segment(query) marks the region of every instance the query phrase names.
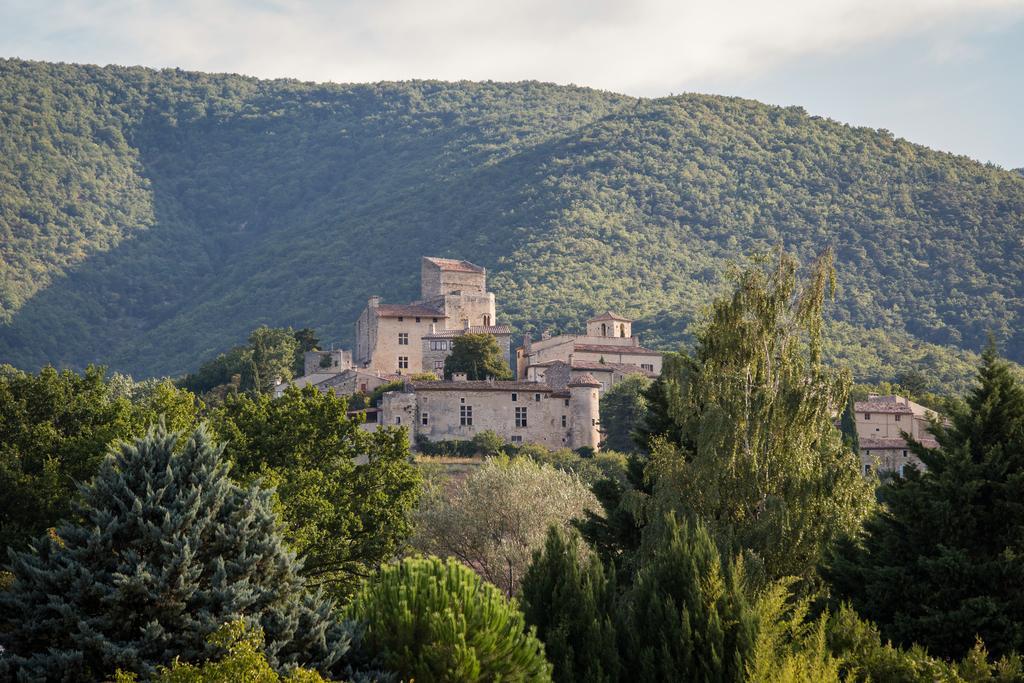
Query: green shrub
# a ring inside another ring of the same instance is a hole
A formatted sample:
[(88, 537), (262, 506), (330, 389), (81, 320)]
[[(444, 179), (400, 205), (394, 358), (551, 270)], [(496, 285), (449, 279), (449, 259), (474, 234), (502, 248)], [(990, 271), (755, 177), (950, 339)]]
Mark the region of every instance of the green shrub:
[(427, 683), (435, 681), (495, 681), (499, 680), (550, 681), (551, 666), (545, 658), (543, 646), (531, 628), (528, 632), (515, 600), (507, 600), (496, 587), (485, 582), (469, 568), (453, 560), (444, 561), (432, 557), (407, 559), (384, 568), (378, 576), (367, 581), (346, 610), (345, 615), (364, 626), (359, 652), (386, 669), (397, 673), (401, 679)]

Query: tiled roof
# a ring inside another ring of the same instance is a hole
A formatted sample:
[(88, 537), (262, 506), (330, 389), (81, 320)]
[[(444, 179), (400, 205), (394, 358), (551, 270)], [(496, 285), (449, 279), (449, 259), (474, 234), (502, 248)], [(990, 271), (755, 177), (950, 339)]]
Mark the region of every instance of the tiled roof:
[(588, 373), (585, 373), (576, 377), (569, 382), (567, 386), (572, 387), (580, 386), (595, 387), (600, 387), (601, 385), (598, 380)]
[[(907, 443), (903, 438), (874, 438), (866, 437), (859, 439), (859, 448), (864, 449), (893, 450), (905, 449), (909, 447)], [(921, 444), (928, 448), (938, 448), (938, 442), (933, 438), (929, 437), (925, 437), (919, 440)]]
[(508, 335), (512, 335), (512, 328), (507, 325), (499, 325), (495, 326), (472, 326), (468, 328), (441, 330), (424, 335), (423, 339), (445, 339), (458, 337), (468, 333), (477, 334)]
[(484, 273), (486, 269), (464, 260), (449, 259), (434, 257), (424, 257), (425, 260), (440, 268), (441, 270), (461, 272)]
[(592, 353), (622, 354), (641, 355), (662, 356), (660, 352), (655, 351), (638, 346), (618, 345), (584, 344), (574, 344), (574, 351)]
[(375, 309), (377, 317), (413, 317), (418, 316), (422, 317), (443, 318), (448, 318), (443, 312), (429, 306), (421, 304), (410, 304), (406, 305), (394, 304), (380, 304)]
[(497, 380), (493, 381), (482, 380), (478, 381), (439, 381), (409, 382), (415, 391), (505, 391), (510, 392), (514, 391), (551, 393), (553, 388), (544, 383), (538, 382)]
[(597, 322), (609, 320), (614, 321), (632, 322), (632, 320), (613, 313), (609, 310), (602, 314), (587, 321), (590, 322)]
[(859, 401), (854, 403), (854, 411), (860, 413), (912, 414), (914, 414), (910, 406), (900, 401), (882, 400), (893, 397), (880, 397), (866, 401)]
[(592, 372), (601, 372), (616, 371), (625, 374), (642, 374), (649, 377), (656, 377), (657, 374), (642, 368), (638, 365), (629, 363), (601, 363), (597, 361), (588, 361), (574, 360), (572, 363), (572, 369), (577, 370), (586, 370)]

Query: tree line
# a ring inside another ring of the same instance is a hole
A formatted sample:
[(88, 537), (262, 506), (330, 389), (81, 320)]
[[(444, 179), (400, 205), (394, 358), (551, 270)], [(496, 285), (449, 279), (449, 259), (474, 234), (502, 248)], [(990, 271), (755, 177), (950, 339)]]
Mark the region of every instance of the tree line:
[(247, 675), (263, 680), (430, 680), (1012, 681), (1024, 678), (1021, 586), (1024, 515), (1024, 386), (1015, 368), (990, 347), (982, 356), (972, 391), (944, 403), (949, 421), (932, 425), (939, 447), (909, 446), (927, 467), (884, 482), (860, 476), (857, 457), (835, 422), (848, 406), (852, 375), (825, 362), (825, 313), (834, 279), (829, 253), (801, 271), (795, 259), (781, 252), (736, 269), (729, 294), (714, 301), (692, 347), (666, 357), (662, 374), (654, 382), (630, 381), (610, 405), (608, 442), (627, 451), (578, 452), (490, 444), (490, 455), (454, 477), (435, 461), (412, 458), (402, 428), (363, 430), (345, 398), (294, 387), (275, 399), (254, 383), (208, 403), (168, 381), (135, 382), (100, 370), (26, 373), (6, 366), (0, 374), (0, 537), (9, 554), (0, 593), (0, 676), (26, 679), (212, 681)]

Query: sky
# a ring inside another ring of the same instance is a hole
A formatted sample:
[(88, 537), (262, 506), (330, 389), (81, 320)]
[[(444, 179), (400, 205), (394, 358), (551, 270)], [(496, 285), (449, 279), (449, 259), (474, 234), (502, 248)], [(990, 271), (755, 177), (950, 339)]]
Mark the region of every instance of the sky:
[(570, 83), (646, 97), (695, 92), (743, 96), (774, 104), (803, 106), (810, 113), (852, 124), (886, 129), (913, 142), (1011, 168), (1024, 167), (1024, 0), (619, 0), (105, 0), (0, 0), (0, 56), (39, 60), (166, 67), (318, 81), (353, 82), (431, 78), (449, 80), (535, 80)]

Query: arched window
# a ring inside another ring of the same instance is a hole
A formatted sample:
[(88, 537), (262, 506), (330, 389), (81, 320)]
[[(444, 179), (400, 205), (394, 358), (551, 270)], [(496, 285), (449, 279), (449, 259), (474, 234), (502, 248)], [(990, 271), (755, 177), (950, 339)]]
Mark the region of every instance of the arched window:
[(625, 326), (624, 324), (620, 324), (620, 337), (625, 337), (626, 335)]
[(607, 336), (607, 327), (605, 323), (601, 323), (601, 336)]

